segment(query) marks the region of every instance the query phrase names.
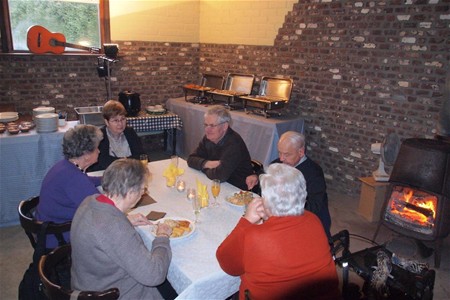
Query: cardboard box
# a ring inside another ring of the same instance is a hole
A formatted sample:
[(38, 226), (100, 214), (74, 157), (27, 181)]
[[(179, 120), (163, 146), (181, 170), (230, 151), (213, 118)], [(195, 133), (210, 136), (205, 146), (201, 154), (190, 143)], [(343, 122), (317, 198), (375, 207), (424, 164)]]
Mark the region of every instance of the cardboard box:
[(390, 184), (387, 182), (379, 182), (375, 181), (373, 177), (362, 177), (358, 179), (362, 182), (361, 186), (361, 190), (359, 206), (358, 212), (365, 218), (370, 222), (374, 222), (380, 219), (381, 210), (385, 199), (387, 187)]

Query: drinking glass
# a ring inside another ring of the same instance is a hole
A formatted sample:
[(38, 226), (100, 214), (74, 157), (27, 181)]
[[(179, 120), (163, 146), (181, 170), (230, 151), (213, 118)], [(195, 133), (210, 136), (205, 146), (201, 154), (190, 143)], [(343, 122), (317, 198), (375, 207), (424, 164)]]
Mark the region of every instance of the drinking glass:
[(195, 219), (194, 223), (200, 223), (199, 218), (201, 206), (200, 203), (200, 199), (197, 197), (195, 189), (191, 188), (189, 188), (187, 193), (187, 197), (191, 202), (192, 207), (195, 215)]
[(211, 188), (212, 194), (214, 199), (214, 203), (210, 204), (215, 207), (220, 206), (219, 202), (217, 200), (218, 195), (219, 197), (220, 191), (220, 180), (216, 179), (214, 179), (213, 181), (212, 179)]
[(140, 156), (140, 160), (142, 164), (146, 167), (147, 167), (148, 163), (148, 158), (147, 154), (141, 154)]

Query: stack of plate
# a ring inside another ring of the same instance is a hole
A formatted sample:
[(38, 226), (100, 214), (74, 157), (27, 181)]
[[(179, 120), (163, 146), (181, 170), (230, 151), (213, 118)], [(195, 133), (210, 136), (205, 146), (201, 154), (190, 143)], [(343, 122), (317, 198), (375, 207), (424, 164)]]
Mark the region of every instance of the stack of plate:
[(55, 108), (53, 107), (48, 107), (42, 106), (33, 109), (33, 119), (35, 119), (37, 115), (48, 113), (55, 113)]
[(52, 132), (57, 131), (58, 127), (58, 114), (54, 113), (42, 113), (44, 114), (39, 114), (35, 116), (35, 118), (36, 128), (37, 132), (45, 133), (46, 132)]
[(0, 115), (0, 122), (7, 123), (5, 122), (10, 122), (18, 120), (18, 113), (16, 112), (1, 112)]

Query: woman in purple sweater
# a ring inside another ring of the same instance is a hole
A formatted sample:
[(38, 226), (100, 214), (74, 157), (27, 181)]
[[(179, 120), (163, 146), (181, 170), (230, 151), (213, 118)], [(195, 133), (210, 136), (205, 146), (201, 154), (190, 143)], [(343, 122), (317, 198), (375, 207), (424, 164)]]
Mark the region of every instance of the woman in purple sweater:
[[(99, 153), (98, 146), (103, 137), (101, 130), (95, 126), (91, 125), (79, 125), (74, 128), (67, 131), (64, 135), (62, 144), (63, 152), (65, 158), (59, 161), (49, 170), (44, 179), (41, 186), (40, 197), (36, 212), (36, 219), (42, 221), (51, 221), (57, 223), (61, 223), (71, 221), (79, 205), (87, 196), (98, 193), (97, 186), (101, 185), (101, 177), (92, 177), (85, 174), (86, 169), (97, 161)], [(58, 244), (54, 236), (49, 236), (47, 239), (47, 248), (55, 248)], [(68, 232), (64, 236), (67, 243), (70, 238)]]

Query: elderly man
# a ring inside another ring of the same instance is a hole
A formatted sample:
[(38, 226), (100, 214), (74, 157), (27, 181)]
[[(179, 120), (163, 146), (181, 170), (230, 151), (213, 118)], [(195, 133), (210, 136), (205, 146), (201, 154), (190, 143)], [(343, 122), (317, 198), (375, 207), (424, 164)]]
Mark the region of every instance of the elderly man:
[[(303, 134), (293, 131), (288, 131), (281, 136), (278, 145), (279, 159), (274, 160), (272, 163), (279, 163), (281, 162), (294, 167), (301, 171), (305, 178), (306, 182), (307, 198), (305, 208), (318, 216), (321, 221), (328, 238), (331, 237), (330, 231), (331, 219), (328, 208), (328, 200), (325, 180), (322, 168), (315, 162), (305, 155), (305, 138)], [(257, 175), (250, 175), (246, 181), (249, 189), (253, 188), (258, 183), (258, 179)]]
[(239, 134), (230, 128), (231, 118), (230, 113), (225, 107), (216, 105), (209, 108), (204, 115), (204, 121), (205, 135), (200, 142), (197, 148), (188, 158), (187, 162), (190, 167), (201, 171), (206, 174), (209, 179), (218, 179), (221, 181), (226, 181), (239, 188), (245, 190), (247, 189), (246, 178), (253, 173), (250, 155), (245, 143)]

